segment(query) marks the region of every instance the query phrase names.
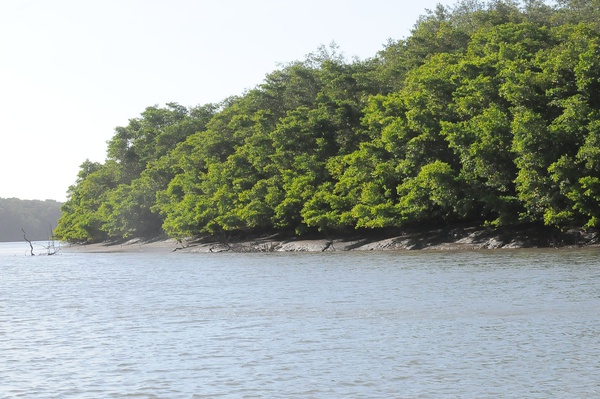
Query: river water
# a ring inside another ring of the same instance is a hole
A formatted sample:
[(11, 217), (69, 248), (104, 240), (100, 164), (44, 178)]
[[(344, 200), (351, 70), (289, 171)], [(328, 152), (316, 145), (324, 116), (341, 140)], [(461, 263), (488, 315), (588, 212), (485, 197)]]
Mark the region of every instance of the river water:
[(600, 250), (527, 250), (455, 252), (372, 252), (235, 254), (63, 253), (52, 256), (25, 256), (29, 247), (16, 243), (0, 245), (0, 398), (526, 398), (600, 398)]

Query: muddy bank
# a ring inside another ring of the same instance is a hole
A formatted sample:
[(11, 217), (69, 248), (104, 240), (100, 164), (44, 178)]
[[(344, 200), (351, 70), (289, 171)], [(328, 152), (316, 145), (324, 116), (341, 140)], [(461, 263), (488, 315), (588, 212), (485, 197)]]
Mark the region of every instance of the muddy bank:
[(535, 226), (502, 227), (498, 228), (466, 227), (455, 228), (409, 230), (386, 235), (382, 233), (334, 238), (316, 238), (306, 239), (294, 237), (268, 236), (223, 241), (212, 238), (192, 239), (178, 241), (173, 239), (159, 239), (149, 240), (135, 239), (124, 242), (119, 242), (64, 246), (62, 250), (68, 252), (171, 252), (198, 253), (241, 252), (311, 252), (344, 251), (397, 250), (470, 250), (536, 248), (552, 248), (600, 246), (600, 234), (596, 231), (570, 230), (565, 232), (545, 227)]

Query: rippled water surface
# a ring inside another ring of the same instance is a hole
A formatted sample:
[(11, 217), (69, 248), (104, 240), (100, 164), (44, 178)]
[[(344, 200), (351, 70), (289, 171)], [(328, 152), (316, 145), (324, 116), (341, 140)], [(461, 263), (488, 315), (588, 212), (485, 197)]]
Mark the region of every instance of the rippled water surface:
[(0, 244), (0, 398), (584, 398), (600, 398), (600, 252), (596, 250), (495, 251), (479, 252), (395, 252), (296, 254), (99, 254), (63, 253), (53, 256), (24, 256), (28, 249), (19, 244)]

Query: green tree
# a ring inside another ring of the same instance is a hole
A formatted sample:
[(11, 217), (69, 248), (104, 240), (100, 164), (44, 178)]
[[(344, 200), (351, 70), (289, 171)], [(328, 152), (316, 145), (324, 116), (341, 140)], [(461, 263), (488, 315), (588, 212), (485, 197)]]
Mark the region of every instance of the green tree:
[(61, 208), (62, 214), (58, 221), (58, 225), (54, 232), (55, 236), (59, 239), (71, 242), (93, 242), (107, 239), (108, 235), (102, 229), (103, 222), (99, 209), (106, 200), (107, 193), (118, 185), (119, 177), (119, 169), (114, 161), (104, 164), (94, 163), (87, 160), (81, 166), (76, 183), (69, 188), (68, 199)]

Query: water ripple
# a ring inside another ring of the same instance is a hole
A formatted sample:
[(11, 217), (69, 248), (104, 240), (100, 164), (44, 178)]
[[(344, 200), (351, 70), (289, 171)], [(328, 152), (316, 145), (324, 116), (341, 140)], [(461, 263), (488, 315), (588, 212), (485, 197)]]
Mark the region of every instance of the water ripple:
[(0, 398), (324, 398), (337, 397), (368, 398), (548, 398), (596, 398), (600, 390), (598, 358), (600, 354), (600, 293), (599, 252), (590, 251), (538, 251), (396, 254), (222, 254), (218, 255), (70, 254), (44, 258), (10, 257), (0, 252)]

